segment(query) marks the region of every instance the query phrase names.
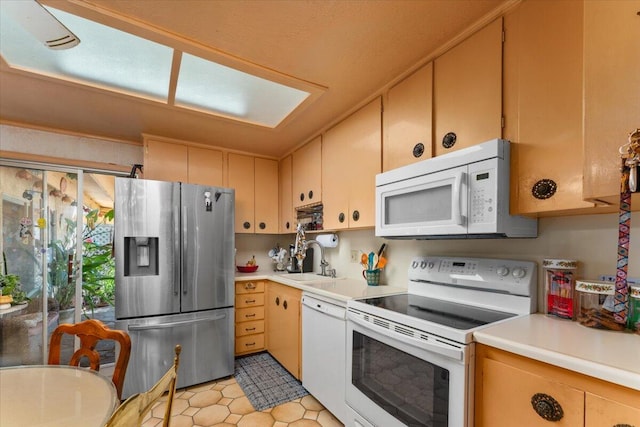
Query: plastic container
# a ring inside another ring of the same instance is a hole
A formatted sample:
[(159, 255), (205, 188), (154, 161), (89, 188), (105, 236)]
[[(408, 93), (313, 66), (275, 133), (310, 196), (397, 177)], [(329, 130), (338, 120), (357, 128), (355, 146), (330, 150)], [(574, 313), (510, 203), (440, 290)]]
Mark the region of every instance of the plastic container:
[(631, 286), (629, 294), (629, 302), (628, 325), (629, 329), (630, 329), (636, 333), (640, 334), (640, 286)]
[(556, 259), (543, 259), (543, 266), (545, 273), (546, 313), (560, 318), (571, 319), (575, 319), (575, 304), (574, 295), (576, 272), (577, 274), (578, 261), (574, 260)]
[(600, 329), (618, 330), (624, 330), (626, 325), (622, 324), (616, 322), (613, 315), (615, 302), (614, 296), (615, 292), (615, 283), (611, 282), (576, 280), (576, 296), (578, 301), (577, 310), (577, 321), (584, 326)]

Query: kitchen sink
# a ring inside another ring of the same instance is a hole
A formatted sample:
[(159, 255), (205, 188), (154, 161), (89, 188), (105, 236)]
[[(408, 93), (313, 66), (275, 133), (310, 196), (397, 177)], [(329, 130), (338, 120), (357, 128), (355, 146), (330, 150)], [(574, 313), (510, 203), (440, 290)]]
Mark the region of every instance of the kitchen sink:
[(300, 282), (330, 281), (343, 279), (341, 278), (333, 278), (329, 276), (323, 276), (316, 273), (292, 273), (285, 276), (281, 276), (284, 278)]

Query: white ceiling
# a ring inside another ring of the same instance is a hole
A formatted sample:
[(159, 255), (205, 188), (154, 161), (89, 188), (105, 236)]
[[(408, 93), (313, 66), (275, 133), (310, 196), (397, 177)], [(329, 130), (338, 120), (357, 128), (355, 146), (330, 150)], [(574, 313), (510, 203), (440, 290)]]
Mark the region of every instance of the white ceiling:
[(200, 54), (204, 52), (249, 67), (257, 66), (264, 72), (292, 77), (326, 89), (319, 98), (275, 129), (235, 122), (91, 87), (56, 80), (8, 67), (4, 60), (0, 66), (0, 120), (53, 128), (130, 141), (142, 141), (142, 133), (146, 133), (250, 152), (267, 156), (280, 157), (311, 138), (377, 94), (421, 63), (441, 52), (443, 47), (467, 32), (469, 28), (482, 25), (518, 0), (156, 0), (43, 0), (42, 3), (111, 25)]

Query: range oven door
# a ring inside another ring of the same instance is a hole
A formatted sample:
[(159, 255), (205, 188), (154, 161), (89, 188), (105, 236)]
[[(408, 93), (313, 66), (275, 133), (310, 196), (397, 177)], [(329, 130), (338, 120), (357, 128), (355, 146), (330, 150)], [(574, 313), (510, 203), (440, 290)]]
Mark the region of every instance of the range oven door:
[(436, 343), (430, 351), (431, 344), (421, 342), (417, 339), (406, 337), (395, 331), (395, 327), (390, 329), (370, 323), (349, 311), (347, 325), (347, 375), (346, 396), (351, 416), (346, 425), (366, 425), (362, 419), (374, 426), (395, 427), (409, 426), (422, 427), (467, 427), (472, 425), (472, 393), (473, 345), (441, 345)]
[(462, 166), (443, 171), (401, 180), (376, 186), (376, 236), (389, 237), (405, 237), (439, 235), (465, 235), (467, 231), (467, 209), (468, 203), (467, 178), (468, 166)]

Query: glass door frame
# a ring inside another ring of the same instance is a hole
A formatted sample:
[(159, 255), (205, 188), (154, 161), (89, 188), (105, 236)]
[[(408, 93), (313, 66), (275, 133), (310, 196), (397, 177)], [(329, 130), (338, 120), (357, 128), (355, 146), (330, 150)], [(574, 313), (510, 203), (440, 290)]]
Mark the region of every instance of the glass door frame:
[[(82, 269), (83, 259), (83, 219), (82, 208), (84, 204), (84, 173), (106, 174), (114, 176), (129, 176), (121, 171), (60, 165), (34, 161), (0, 158), (0, 166), (5, 167), (31, 169), (43, 172), (43, 188), (46, 189), (46, 178), (49, 171), (75, 174), (77, 178), (76, 217), (76, 225), (75, 258), (75, 299), (74, 323), (81, 321), (82, 310), (77, 308), (82, 307), (83, 300), (82, 295), (83, 273)], [(42, 247), (41, 251), (42, 279), (42, 317), (43, 321), (42, 334), (42, 363), (47, 364), (49, 347), (47, 322), (49, 305), (48, 300), (49, 285), (48, 270), (48, 264), (50, 221), (49, 214), (49, 195), (47, 191), (42, 191), (42, 211), (46, 216), (46, 226), (42, 228)], [(34, 227), (39, 225), (34, 223)]]

